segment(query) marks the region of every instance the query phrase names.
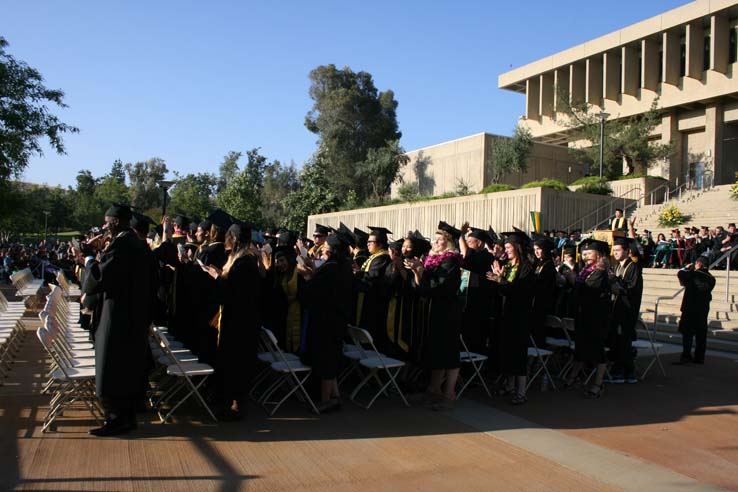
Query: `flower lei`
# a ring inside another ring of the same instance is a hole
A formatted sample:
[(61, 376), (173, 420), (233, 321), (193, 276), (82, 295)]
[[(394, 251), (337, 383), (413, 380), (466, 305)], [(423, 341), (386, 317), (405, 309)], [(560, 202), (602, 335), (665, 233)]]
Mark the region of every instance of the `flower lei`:
[(596, 264), (592, 264), (583, 269), (576, 277), (576, 282), (581, 283), (583, 283), (590, 274), (596, 267)]
[(445, 251), (444, 253), (437, 255), (430, 255), (426, 257), (424, 264), (424, 269), (434, 269), (438, 267), (443, 261), (449, 258), (453, 258), (459, 266), (462, 262), (461, 260), (461, 256), (458, 252), (452, 251)]

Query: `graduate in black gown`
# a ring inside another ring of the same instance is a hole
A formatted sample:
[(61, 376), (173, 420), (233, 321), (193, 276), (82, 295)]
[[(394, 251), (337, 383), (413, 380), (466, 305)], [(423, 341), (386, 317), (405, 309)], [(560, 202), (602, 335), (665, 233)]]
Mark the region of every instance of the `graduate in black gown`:
[(489, 300), (492, 285), (485, 275), (490, 271), (494, 258), (484, 245), (492, 241), (487, 231), (472, 227), (466, 222), (461, 228), (462, 235), (459, 240), (460, 251), (463, 258), (462, 269), (462, 293), (464, 313), (462, 328), (462, 334), (467, 347), (470, 351), (483, 354), (487, 352), (488, 339), (490, 335), (490, 319), (491, 313)]
[(607, 243), (591, 239), (580, 242), (579, 249), (586, 266), (577, 275), (574, 289), (575, 303), (575, 360), (566, 387), (573, 387), (586, 363), (595, 365), (597, 369), (593, 383), (585, 392), (586, 398), (599, 398), (603, 392), (603, 382), (606, 366), (605, 344), (609, 329), (611, 312), (610, 287), (607, 259), (611, 248)]
[(107, 210), (105, 217), (112, 240), (103, 253), (99, 263), (93, 262), (87, 270), (82, 291), (87, 295), (100, 295), (101, 313), (95, 339), (95, 358), (96, 390), (106, 413), (105, 425), (89, 432), (94, 436), (109, 436), (127, 433), (136, 427), (135, 406), (145, 392), (147, 385), (147, 372), (151, 356), (148, 340), (149, 329), (153, 316), (153, 307), (157, 285), (157, 273), (152, 267), (150, 250), (130, 228), (131, 211), (129, 207), (116, 205)]
[(356, 264), (359, 269), (363, 266), (364, 262), (368, 259), (370, 255), (367, 248), (367, 242), (369, 239), (369, 234), (362, 230), (354, 227), (353, 232), (356, 239), (356, 244), (353, 250), (353, 260)]
[(260, 314), (262, 280), (259, 273), (258, 258), (250, 249), (251, 239), (251, 229), (244, 223), (233, 223), (225, 235), (225, 247), (229, 253), (227, 261), (222, 270), (212, 265), (208, 267), (208, 271), (215, 281), (214, 297), (220, 309), (216, 326), (218, 332), (215, 371), (216, 393), (220, 406), (220, 419), (225, 420), (237, 420), (241, 418), (245, 409), (248, 384), (253, 378), (253, 369), (256, 356), (259, 331), (261, 324)]
[(610, 343), (610, 351), (609, 356), (613, 363), (609, 382), (617, 384), (627, 382), (632, 384), (637, 382), (632, 346), (632, 342), (637, 339), (636, 324), (640, 315), (640, 308), (643, 289), (642, 263), (638, 261), (638, 250), (634, 240), (629, 238), (616, 238), (612, 250), (615, 263), (611, 280), (611, 288), (614, 298), (611, 322)]
[(373, 338), (378, 350), (384, 354), (392, 348), (386, 332), (386, 316), (389, 299), (389, 290), (387, 284), (386, 271), (391, 262), (388, 250), (388, 234), (392, 233), (384, 227), (370, 227), (371, 231), (367, 243), (370, 256), (355, 274), (357, 295), (356, 308), (356, 325), (369, 331)]
[[(706, 348), (706, 342), (709, 308), (712, 297), (711, 293), (715, 286), (716, 280), (708, 271), (709, 260), (705, 257), (698, 257), (693, 267), (681, 269), (678, 273), (680, 284), (685, 287), (681, 307), (681, 315), (679, 325), (679, 330), (682, 336), (683, 351), (678, 364), (688, 364), (692, 362), (699, 364), (704, 364)], [(697, 339), (693, 356), (692, 353), (693, 339)]]
[(507, 261), (504, 265), (498, 259), (493, 263), (492, 271), (488, 273), (488, 279), (494, 282), (494, 290), (504, 299), (498, 322), (498, 345), (493, 348), (501, 372), (506, 378), (500, 391), (501, 395), (512, 395), (511, 404), (524, 404), (527, 400), (526, 392), (527, 380), (527, 352), (530, 334), (530, 317), (532, 309), (535, 280), (534, 272), (527, 253), (530, 246), (530, 239), (522, 232), (516, 231), (504, 234), (504, 245)]
[(535, 238), (533, 248), (535, 258), (534, 269), (535, 278), (532, 310), (531, 317), (531, 331), (537, 347), (544, 347), (547, 330), (545, 324), (548, 314), (554, 314), (557, 291), (558, 278), (552, 255), (555, 247), (552, 240), (546, 237)]
[(349, 249), (349, 239), (338, 234), (330, 234), (321, 249), (323, 263), (313, 271), (300, 267), (300, 271), (307, 280), (300, 299), (303, 307), (307, 310), (308, 324), (306, 335), (306, 352), (302, 355), (305, 362), (312, 367), (314, 376), (320, 379), (320, 402), (317, 406), (320, 411), (324, 412), (340, 408), (341, 403), (337, 380), (338, 372), (342, 362), (342, 346), (347, 327), (350, 321), (353, 277)]
[(461, 235), (460, 231), (444, 222), (440, 222), (430, 251), (424, 262), (414, 258), (405, 260), (405, 266), (413, 272), (413, 282), (419, 296), (427, 300), (425, 317), (427, 340), (424, 344), (424, 365), (431, 370), (431, 379), (427, 391), (429, 399), (440, 410), (454, 407), (456, 396), (455, 388), (458, 377), (460, 363), (459, 354), (459, 330), (463, 314), (458, 292), (461, 280), (461, 256), (458, 252), (455, 243)]

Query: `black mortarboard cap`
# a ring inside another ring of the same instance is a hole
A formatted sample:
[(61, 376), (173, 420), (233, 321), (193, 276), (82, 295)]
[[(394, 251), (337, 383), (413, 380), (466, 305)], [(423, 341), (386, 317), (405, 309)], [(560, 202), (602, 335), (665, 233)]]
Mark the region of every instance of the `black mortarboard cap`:
[(226, 231), (236, 220), (229, 214), (221, 209), (217, 209), (209, 215), (208, 220), (214, 225), (223, 231)]
[(374, 236), (387, 245), (388, 239), (388, 235), (393, 233), (386, 228), (379, 226), (368, 226), (371, 231), (370, 235)]
[(250, 225), (244, 222), (240, 221), (234, 221), (234, 223), (228, 228), (228, 232), (234, 235), (237, 240), (241, 243), (246, 243), (251, 242), (252, 237)]
[(353, 231), (355, 236), (357, 240), (357, 244), (361, 246), (365, 246), (368, 240), (369, 236), (369, 234), (362, 230), (354, 227)]
[(487, 231), (474, 227), (470, 228), (469, 236), (473, 237), (485, 243), (491, 243), (492, 239)]
[(357, 245), (357, 238), (353, 231), (346, 226), (343, 222), (340, 222), (339, 227), (336, 234), (343, 235), (349, 242), (352, 247)]
[(105, 213), (105, 217), (113, 217), (118, 218), (124, 220), (130, 220), (132, 216), (132, 212), (130, 206), (123, 204), (119, 204), (115, 203), (110, 206)]
[(539, 247), (543, 250), (549, 252), (555, 248), (554, 242), (549, 237), (542, 236), (534, 238), (533, 244)]
[(330, 227), (319, 224), (316, 223), (314, 233), (325, 235), (327, 235), (331, 232), (331, 228)]
[(198, 222), (193, 220), (189, 225), (189, 230), (193, 233), (195, 232), (198, 226)]
[(191, 222), (190, 218), (182, 214), (177, 214), (175, 217), (174, 222), (179, 228), (183, 228)]
[(437, 230), (446, 232), (455, 240), (459, 239), (461, 235), (461, 231), (450, 225), (444, 221), (440, 221), (437, 227)]
[(420, 256), (424, 255), (428, 253), (432, 247), (431, 242), (427, 239), (416, 229), (409, 237), (413, 244), (413, 253)]
[(563, 249), (563, 254), (567, 254), (572, 256), (576, 256), (576, 249), (578, 249), (574, 246), (568, 246)]
[(523, 246), (527, 246), (531, 243), (531, 238), (523, 231), (517, 228), (518, 227), (513, 227), (514, 230), (510, 232), (503, 232), (504, 242), (508, 242), (521, 244)]
[(608, 243), (601, 241), (589, 238), (582, 241), (579, 245), (579, 249), (580, 253), (584, 251), (590, 250), (594, 250), (598, 251), (601, 255), (609, 256), (610, 252), (610, 247)]
[(404, 242), (404, 238), (403, 240), (399, 240), (391, 242), (388, 246), (391, 249), (393, 249), (397, 251), (400, 251)]
[(150, 225), (156, 225), (156, 223), (149, 217), (145, 215), (138, 212), (132, 211), (132, 218), (130, 222), (130, 226), (134, 229), (144, 234), (148, 234)]
[(202, 229), (204, 231), (208, 231), (211, 229), (212, 223), (208, 220), (202, 220), (198, 225), (198, 227)]

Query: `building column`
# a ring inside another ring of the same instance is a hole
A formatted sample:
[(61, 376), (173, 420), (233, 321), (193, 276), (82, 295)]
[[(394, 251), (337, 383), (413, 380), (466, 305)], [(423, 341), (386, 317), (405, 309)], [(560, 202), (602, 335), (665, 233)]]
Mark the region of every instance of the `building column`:
[(571, 103), (580, 103), (585, 101), (586, 95), (586, 88), (585, 69), (580, 65), (572, 64), (570, 66), (569, 89), (569, 95)]
[(663, 61), (661, 69), (663, 74), (663, 82), (676, 86), (679, 82), (680, 76), (680, 55), (681, 57), (680, 35), (678, 31), (671, 30), (663, 33)]
[(569, 81), (570, 71), (569, 67), (565, 67), (567, 68), (556, 69), (554, 73), (554, 110), (557, 111), (560, 105), (559, 96), (565, 91), (570, 91)]
[(641, 41), (642, 45), (641, 51), (642, 55), (641, 59), (642, 67), (641, 73), (642, 77), (641, 83), (641, 87), (652, 91), (656, 91), (658, 87), (658, 76), (661, 69), (658, 58), (659, 52), (657, 42), (651, 39), (645, 39)]
[(630, 45), (632, 46), (624, 46), (621, 51), (623, 68), (621, 76), (622, 76), (622, 92), (625, 94), (636, 97), (640, 86), (640, 81), (638, 78), (639, 69), (638, 68), (638, 47)]
[(619, 51), (612, 52), (603, 53), (604, 71), (603, 79), (604, 91), (604, 97), (609, 100), (618, 101), (621, 81), (621, 55)]
[(722, 105), (718, 103), (710, 103), (706, 105), (705, 114), (705, 154), (707, 158), (706, 166), (708, 170), (712, 171), (715, 184), (725, 184), (735, 182), (735, 177), (730, 175), (730, 167), (723, 164), (724, 124), (724, 114)]
[(671, 112), (663, 115), (661, 125), (661, 143), (666, 144), (673, 142), (674, 146), (674, 151), (671, 157), (662, 163), (661, 168), (661, 177), (668, 179), (670, 183), (675, 184), (677, 177), (686, 175), (687, 171), (683, 169), (684, 165), (684, 159), (683, 138), (682, 134), (678, 129), (678, 118), (676, 112)]
[(554, 74), (550, 72), (540, 75), (540, 81), (539, 79), (540, 88), (539, 111), (540, 114), (548, 117), (552, 117), (554, 113)]
[(598, 56), (594, 56), (586, 59), (586, 95), (585, 93), (586, 102), (592, 105), (602, 106), (603, 86), (603, 73), (602, 58)]
[(729, 26), (727, 17), (720, 15), (713, 15), (711, 19), (710, 58), (710, 70), (725, 74), (727, 72), (729, 57)]
[(540, 110), (540, 82), (539, 78), (533, 78), (526, 80), (526, 119), (534, 120), (538, 120), (540, 115), (539, 108)]

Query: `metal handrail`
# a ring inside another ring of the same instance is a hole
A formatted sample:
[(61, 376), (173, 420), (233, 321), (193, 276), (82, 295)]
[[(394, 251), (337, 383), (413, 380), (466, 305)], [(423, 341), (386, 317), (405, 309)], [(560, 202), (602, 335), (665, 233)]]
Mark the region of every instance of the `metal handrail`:
[[(596, 214), (598, 215), (604, 209), (609, 207), (610, 211), (608, 217), (612, 215), (612, 208), (616, 201), (622, 199), (625, 204), (626, 195), (630, 194), (635, 191), (639, 192), (638, 198), (634, 200), (638, 203), (644, 195), (641, 192), (641, 187), (635, 187), (615, 197), (611, 197), (611, 200), (607, 203), (603, 204), (593, 211), (581, 217), (574, 222), (568, 225), (564, 230), (569, 231), (573, 230), (576, 225), (579, 224), (581, 229), (583, 229), (584, 220)], [(597, 225), (598, 225), (603, 222), (598, 222)], [(627, 206), (623, 205), (623, 209)]]

